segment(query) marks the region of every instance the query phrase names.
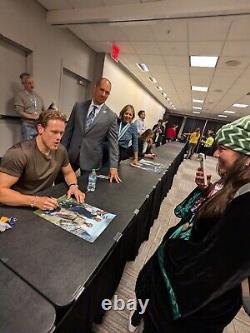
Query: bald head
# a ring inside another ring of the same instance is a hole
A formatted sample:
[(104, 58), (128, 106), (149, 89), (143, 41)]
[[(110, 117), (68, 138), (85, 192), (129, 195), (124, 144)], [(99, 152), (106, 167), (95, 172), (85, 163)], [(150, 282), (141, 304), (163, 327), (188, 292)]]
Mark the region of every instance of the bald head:
[(93, 100), (95, 104), (100, 105), (104, 103), (107, 99), (110, 93), (111, 89), (111, 83), (108, 79), (104, 78), (100, 78), (96, 83), (93, 90)]

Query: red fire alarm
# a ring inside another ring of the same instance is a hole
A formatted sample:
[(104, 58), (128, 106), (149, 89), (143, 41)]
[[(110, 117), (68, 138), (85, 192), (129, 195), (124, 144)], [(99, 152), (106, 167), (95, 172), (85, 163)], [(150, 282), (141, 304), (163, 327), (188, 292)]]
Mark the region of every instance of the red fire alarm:
[(112, 44), (111, 57), (117, 62), (119, 61), (120, 47), (116, 44), (112, 43), (114, 44)]

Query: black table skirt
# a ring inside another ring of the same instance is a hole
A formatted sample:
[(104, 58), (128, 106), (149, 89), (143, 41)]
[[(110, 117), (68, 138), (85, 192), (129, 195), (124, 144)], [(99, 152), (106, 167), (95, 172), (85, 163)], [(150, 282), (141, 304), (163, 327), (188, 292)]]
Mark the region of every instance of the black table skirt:
[(103, 315), (105, 311), (101, 308), (101, 303), (103, 299), (111, 299), (120, 282), (126, 262), (134, 260), (137, 255), (141, 244), (148, 239), (151, 227), (158, 216), (162, 200), (165, 198), (172, 185), (173, 179), (184, 156), (184, 148), (176, 157), (166, 172), (161, 178), (150, 194), (145, 200), (139, 211), (131, 221), (124, 232), (122, 237), (112, 250), (103, 263), (102, 267), (95, 275), (84, 292), (80, 297), (77, 302), (67, 314), (62, 319), (55, 332), (66, 333), (91, 333), (92, 322), (101, 323)]
[[(9, 250), (9, 258), (7, 264), (12, 271), (16, 270), (19, 276), (51, 303), (56, 311), (56, 332), (69, 333), (86, 333), (91, 332), (91, 326), (93, 322), (100, 323), (104, 313), (101, 307), (102, 300), (107, 298), (111, 299), (120, 281), (126, 262), (132, 260), (137, 256), (140, 245), (149, 237), (150, 229), (159, 213), (161, 203), (171, 187), (174, 176), (184, 156), (185, 146), (176, 144), (167, 144), (159, 148), (157, 155), (159, 161), (169, 167), (164, 173), (156, 174), (141, 170), (133, 169), (128, 165), (121, 168), (121, 173), (131, 178), (131, 184), (126, 182), (121, 186), (104, 183), (99, 183), (99, 193), (97, 188), (96, 194), (88, 194), (89, 203), (117, 214), (116, 218), (94, 244), (90, 245), (48, 223), (39, 220), (35, 222), (33, 214), (30, 210), (12, 208), (8, 207), (4, 209), (3, 213), (10, 216), (12, 212), (20, 215), (21, 225), (13, 230), (13, 234), (6, 232), (6, 239), (3, 234), (2, 253), (6, 246)], [(34, 265), (38, 255), (43, 256), (38, 260), (41, 265), (50, 265), (49, 268), (42, 266), (38, 269), (46, 269), (45, 276), (50, 278), (50, 267), (61, 279), (64, 267), (58, 269), (58, 264), (49, 258), (47, 263), (43, 255), (49, 251), (40, 248), (44, 243), (39, 239), (40, 229), (43, 236), (51, 238), (45, 242), (48, 247), (52, 241), (52, 249), (59, 250), (60, 241), (65, 242), (61, 257), (56, 256), (60, 261), (61, 265), (66, 261), (66, 274), (71, 268), (71, 254), (73, 261), (79, 251), (91, 254), (96, 263), (88, 262), (88, 275), (84, 267), (85, 263), (81, 264), (81, 258), (85, 260), (83, 255), (79, 254), (74, 265), (74, 271), (86, 276), (86, 279), (79, 275), (72, 275), (72, 279), (67, 273), (67, 283), (63, 282), (63, 287), (57, 288), (55, 277), (52, 286), (56, 288), (57, 295), (52, 287), (47, 288), (47, 284), (34, 273), (30, 271), (29, 266), (23, 267), (19, 262), (20, 257), (19, 249), (27, 241), (34, 245), (34, 254), (24, 250), (26, 256)], [(134, 191), (140, 196), (137, 198), (135, 194), (127, 199), (130, 207), (137, 205), (136, 211), (125, 211), (123, 206), (117, 202), (119, 209), (111, 204), (106, 198), (116, 198), (116, 193), (122, 197), (129, 191), (130, 185), (134, 187)], [(60, 296), (72, 280), (76, 276), (84, 288), (79, 297), (71, 299), (70, 295)], [(47, 192), (48, 196), (57, 193), (60, 197), (65, 191), (66, 187), (61, 183)], [(146, 194), (141, 193), (140, 183), (132, 183), (135, 174), (141, 182), (145, 182)], [(9, 246), (12, 241), (19, 242), (20, 246)], [(84, 188), (84, 180), (79, 178), (80, 187)], [(25, 227), (33, 228), (27, 236)], [(20, 244), (19, 232), (24, 238)], [(39, 245), (31, 241), (34, 236)], [(100, 253), (101, 249), (106, 249), (104, 253)], [(73, 252), (67, 252), (68, 248)], [(4, 256), (0, 256), (1, 261)]]

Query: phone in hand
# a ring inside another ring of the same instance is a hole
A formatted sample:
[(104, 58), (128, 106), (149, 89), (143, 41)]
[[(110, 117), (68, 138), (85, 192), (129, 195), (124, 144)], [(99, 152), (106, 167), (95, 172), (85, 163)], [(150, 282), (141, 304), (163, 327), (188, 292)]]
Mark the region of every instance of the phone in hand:
[(205, 154), (203, 153), (199, 153), (198, 155), (198, 159), (200, 163), (200, 167), (203, 173), (204, 179), (204, 185), (207, 186), (208, 184), (207, 179), (206, 164)]

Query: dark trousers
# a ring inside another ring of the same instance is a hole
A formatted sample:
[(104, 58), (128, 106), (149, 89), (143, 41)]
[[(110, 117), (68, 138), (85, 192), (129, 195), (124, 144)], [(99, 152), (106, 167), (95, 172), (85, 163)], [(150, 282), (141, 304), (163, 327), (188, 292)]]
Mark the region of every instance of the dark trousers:
[(133, 154), (133, 150), (132, 146), (131, 146), (127, 148), (126, 148), (119, 146), (119, 162), (123, 160), (126, 160), (133, 156), (134, 152)]

